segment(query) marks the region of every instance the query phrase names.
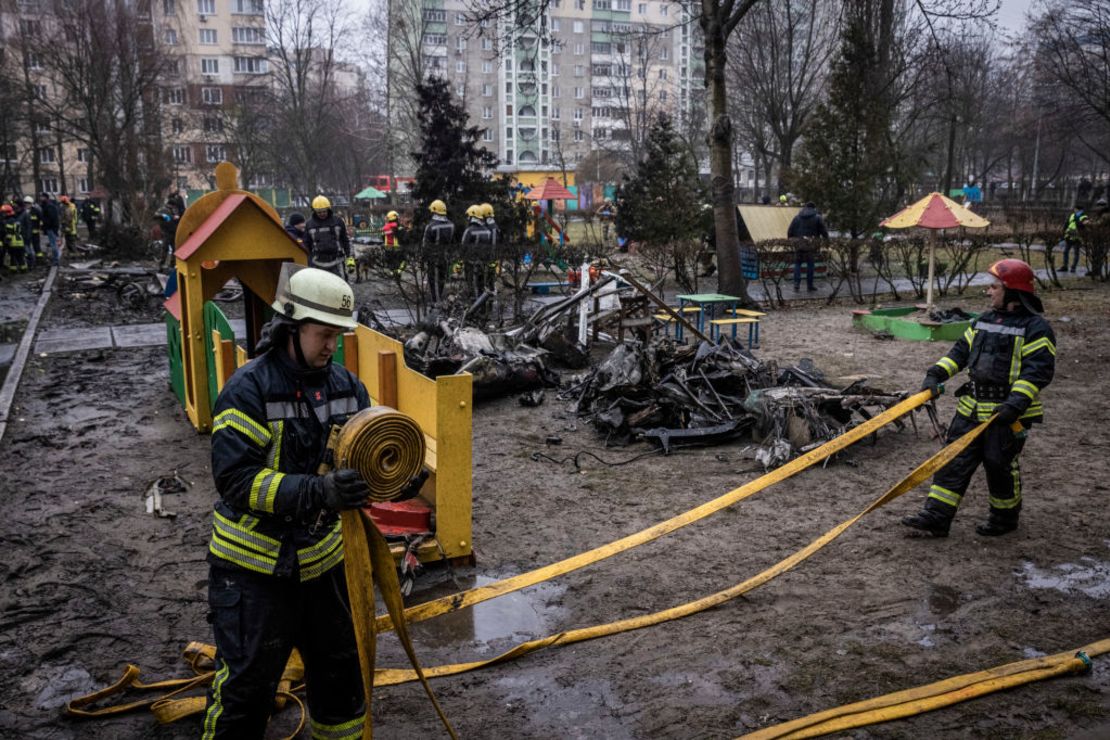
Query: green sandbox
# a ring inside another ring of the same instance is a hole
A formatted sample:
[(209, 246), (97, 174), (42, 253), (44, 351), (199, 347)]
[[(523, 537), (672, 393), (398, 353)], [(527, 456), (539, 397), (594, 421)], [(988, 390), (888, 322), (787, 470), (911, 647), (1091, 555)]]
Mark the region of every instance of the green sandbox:
[(853, 325), (867, 329), (873, 332), (887, 332), (898, 338), (914, 341), (954, 341), (960, 338), (969, 326), (969, 322), (958, 322), (944, 323), (929, 321), (923, 321), (907, 317), (922, 312), (918, 307), (899, 307), (868, 310), (853, 310), (852, 315)]

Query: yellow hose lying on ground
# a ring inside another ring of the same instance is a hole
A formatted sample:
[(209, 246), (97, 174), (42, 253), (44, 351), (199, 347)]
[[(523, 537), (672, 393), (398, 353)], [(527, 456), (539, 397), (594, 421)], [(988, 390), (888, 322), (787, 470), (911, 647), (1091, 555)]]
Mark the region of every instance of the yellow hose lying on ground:
[[(368, 708), (372, 685), (391, 685), (422, 679), (417, 670), (375, 669), (373, 681), (366, 676), (365, 665), (373, 666), (376, 632), (470, 606), (573, 571), (658, 538), (704, 518), (792, 476), (867, 437), (930, 399), (930, 393), (923, 390), (815, 449), (730, 492), (661, 523), (608, 544), (527, 573), (400, 611), (400, 594), (396, 603), (386, 602), (390, 615), (364, 621), (360, 616), (372, 614), (372, 565), (369, 573), (349, 556), (352, 551), (375, 552), (365, 526), (377, 533), (371, 522), (348, 515), (343, 519), (343, 532), (347, 553), (347, 579), (361, 655), (365, 657), (364, 675)], [(385, 491), (384, 500), (390, 500), (410, 478), (417, 459), (423, 460), (423, 436), (415, 437), (392, 410), (379, 408), (365, 411), (364, 422), (354, 425), (355, 417), (328, 441), (339, 465), (359, 468), (374, 490)], [(529, 641), (492, 660), (436, 667), (423, 672), (427, 676), (447, 676), (503, 662), (556, 643), (566, 644), (665, 622), (711, 608), (758, 586), (800, 562), (840, 534), (838, 530), (772, 568), (726, 591), (658, 613)], [(175, 698), (180, 689), (160, 699), (88, 711), (69, 711), (73, 715), (91, 717), (153, 705), (160, 721), (171, 721), (204, 710), (204, 697)], [(74, 709), (127, 689), (132, 684), (122, 679), (116, 685), (70, 703)], [(213, 680), (211, 671), (194, 678), (148, 685), (161, 688), (205, 685)], [(388, 441), (379, 434), (388, 429), (411, 442), (403, 446)], [(402, 642), (415, 667), (416, 663), (406, 630)], [(394, 569), (383, 569), (397, 579)], [(923, 466), (943, 455), (948, 447)], [(374, 426), (362, 426), (375, 418)], [(856, 520), (840, 525), (844, 529)], [(435, 702), (425, 681), (425, 689)]]
[[(656, 539), (709, 516), (794, 475), (867, 437), (930, 400), (932, 396), (930, 391), (921, 391), (824, 444), (788, 462), (782, 466), (719, 497), (653, 526), (607, 544), (537, 569), (489, 584), (410, 607), (404, 611), (405, 620), (411, 624), (446, 613), (463, 609), (582, 568)], [(377, 617), (377, 631), (392, 629), (393, 617), (383, 615)]]
[(1090, 644), (1073, 651), (1012, 663), (978, 672), (954, 677), (918, 687), (843, 706), (763, 729), (743, 736), (744, 740), (760, 740), (810, 738), (919, 714), (1016, 686), (1057, 676), (1084, 672), (1090, 669), (1090, 658), (1110, 651), (1110, 637)]
[[(501, 655), (489, 660), (431, 667), (424, 670), (426, 677), (438, 677), (459, 674), (504, 662), (552, 645), (565, 645), (652, 626), (698, 613), (725, 603), (764, 584), (801, 563), (838, 537), (846, 530), (866, 515), (890, 502), (929, 479), (933, 474), (961, 452), (988, 428), (991, 420), (980, 424), (958, 439), (937, 452), (859, 513), (829, 530), (812, 542), (764, 571), (736, 585), (708, 596), (654, 613), (594, 626), (576, 629), (523, 643)], [(415, 680), (418, 676), (413, 671), (405, 669), (383, 669), (376, 672), (375, 684), (380, 686), (397, 684)]]

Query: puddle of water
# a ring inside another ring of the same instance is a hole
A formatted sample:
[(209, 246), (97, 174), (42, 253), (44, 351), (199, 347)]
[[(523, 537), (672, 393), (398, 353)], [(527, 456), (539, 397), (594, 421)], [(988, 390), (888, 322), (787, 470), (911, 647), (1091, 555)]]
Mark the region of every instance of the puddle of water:
[(1102, 599), (1110, 597), (1110, 562), (1097, 560), (1088, 556), (1083, 556), (1078, 563), (1065, 563), (1043, 569), (1029, 561), (1024, 561), (1019, 575), (1023, 578), (1027, 587), (1033, 589), (1050, 589), (1069, 594), (1082, 593), (1093, 598)]
[[(418, 643), (432, 648), (469, 643), (485, 644), (502, 639), (522, 640), (543, 637), (559, 629), (560, 618), (565, 611), (558, 605), (565, 590), (564, 586), (548, 582), (490, 600), (462, 610), (445, 614), (410, 626), (410, 631)], [(457, 592), (453, 582), (449, 580), (421, 592), (421, 601), (430, 600)], [(501, 579), (487, 576), (458, 577), (459, 584), (464, 590), (492, 583)]]

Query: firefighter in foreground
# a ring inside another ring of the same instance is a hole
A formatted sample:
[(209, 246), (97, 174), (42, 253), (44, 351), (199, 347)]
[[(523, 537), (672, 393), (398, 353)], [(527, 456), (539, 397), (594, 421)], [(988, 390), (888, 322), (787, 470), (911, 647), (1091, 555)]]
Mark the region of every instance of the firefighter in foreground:
[(1016, 259), (1004, 259), (993, 264), (988, 270), (993, 279), (987, 290), (991, 308), (973, 321), (963, 337), (927, 372), (922, 388), (939, 395), (942, 384), (967, 367), (971, 379), (954, 394), (959, 398), (956, 414), (949, 427), (947, 442), (951, 443), (994, 414), (996, 421), (968, 448), (936, 473), (922, 511), (901, 521), (919, 536), (945, 537), (977, 466), (983, 465), (989, 489), (989, 518), (975, 528), (981, 536), (1000, 536), (1017, 529), (1022, 503), (1022, 483), (1018, 461), (1029, 427), (1044, 420), (1040, 394), (1053, 378), (1056, 352), (1055, 337), (1050, 325), (1041, 315), (1044, 306), (1035, 294), (1034, 272), (1027, 263)]
[(263, 738), (281, 673), (294, 646), (301, 652), (305, 666), (312, 737), (335, 739), (361, 737), (364, 708), (360, 669), (345, 582), (339, 511), (366, 505), (370, 490), (357, 472), (346, 468), (317, 476), (330, 428), (371, 403), (358, 378), (332, 361), (339, 335), (356, 327), (351, 287), (335, 273), (285, 264), (273, 307), (278, 316), (265, 327), (255, 359), (232, 375), (216, 402), (212, 439), (213, 473), (218, 493), (209, 552), (209, 603), (217, 650), (215, 679), (209, 691), (203, 738)]
[(343, 219), (334, 213), (329, 198), (319, 194), (311, 203), (313, 213), (307, 220), (302, 243), (309, 255), (311, 266), (326, 270), (342, 278), (346, 278), (345, 271), (345, 260), (352, 255), (348, 233)]

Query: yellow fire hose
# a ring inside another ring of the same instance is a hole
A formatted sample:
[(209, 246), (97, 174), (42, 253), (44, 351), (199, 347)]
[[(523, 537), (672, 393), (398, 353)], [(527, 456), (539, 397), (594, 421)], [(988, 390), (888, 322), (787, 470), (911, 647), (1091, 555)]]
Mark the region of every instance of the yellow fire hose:
[[(345, 572), (365, 694), (364, 740), (372, 738), (372, 693), (375, 681), (376, 633), (374, 614), (374, 588), (376, 584), (389, 613), (397, 618), (397, 634), (416, 675), (449, 735), (456, 740), (457, 736), (422, 672), (402, 615), (404, 606), (393, 558), (387, 542), (376, 526), (360, 508), (341, 512)], [(334, 429), (329, 443), (336, 467), (357, 469), (369, 487), (373, 501), (389, 501), (398, 498), (407, 484), (421, 472), (425, 456), (425, 441), (419, 426), (409, 417), (390, 408), (380, 406), (366, 409), (354, 415), (339, 429)], [(319, 472), (327, 473), (326, 463)]]
[(953, 677), (929, 684), (828, 710), (760, 730), (743, 736), (744, 740), (760, 740), (810, 738), (919, 714), (1006, 689), (1057, 676), (1085, 672), (1090, 669), (1092, 657), (1110, 652), (1110, 637), (1090, 644), (1073, 651), (1003, 665), (979, 672)]
[[(581, 568), (660, 537), (702, 519), (794, 475), (857, 442), (930, 400), (928, 390), (910, 397), (847, 432), (775, 470), (698, 507), (632, 535), (556, 563), (488, 585), (412, 607), (397, 615), (395, 606), (369, 626), (360, 622), (363, 615), (371, 614), (372, 592), (351, 584), (353, 570), (361, 571), (355, 578), (363, 580), (366, 573), (349, 559), (347, 576), (353, 614), (360, 616), (354, 625), (365, 665), (373, 665), (374, 632), (392, 629), (393, 624), (420, 621), (500, 596)], [(137, 681), (138, 668), (129, 664), (122, 679), (112, 686), (67, 704), (67, 714), (83, 717), (98, 717), (150, 706), (159, 722), (169, 722), (204, 710), (204, 696), (176, 698), (187, 689), (206, 685), (214, 679), (211, 664), (214, 647), (191, 642), (184, 655), (194, 670), (200, 672), (192, 650), (198, 645), (208, 651), (209, 670), (193, 678), (142, 684)], [(411, 441), (407, 445), (388, 444), (379, 436), (364, 437), (369, 430), (357, 431), (349, 421), (342, 443), (334, 431), (328, 447), (337, 455), (342, 447), (342, 463), (352, 465), (367, 475), (372, 488), (395, 496), (417, 456), (405, 451), (415, 451), (424, 442), (421, 434), (417, 440), (399, 420), (399, 414), (378, 416), (377, 431), (388, 429)], [(443, 676), (505, 661), (557, 642), (568, 642), (573, 632), (526, 643), (493, 660), (479, 663), (437, 667), (428, 675)], [(130, 688), (175, 689), (158, 699), (91, 710), (84, 707)], [(374, 671), (374, 685), (392, 685), (418, 679), (416, 670), (383, 669)], [(347, 516), (342, 525), (348, 554), (353, 541), (359, 540), (358, 552), (367, 551), (369, 539)], [(364, 670), (364, 686), (371, 687)], [(294, 654), (291, 663), (300, 657)]]
[[(399, 621), (398, 637), (434, 708), (451, 737), (458, 738), (424, 678), (402, 616), (403, 604), (393, 558), (383, 535), (361, 509), (341, 512), (346, 579), (363, 680), (366, 708), (362, 737), (372, 738), (372, 697), (376, 641), (374, 613), (374, 590), (375, 582), (389, 613)], [(388, 407), (375, 407), (358, 412), (340, 429), (333, 429), (327, 444), (336, 466), (357, 469), (370, 487), (372, 501), (396, 500), (410, 480), (420, 472), (425, 459), (425, 443), (422, 431), (412, 419)], [(129, 664), (120, 680), (113, 685), (67, 703), (67, 715), (88, 718), (106, 716), (149, 707), (159, 722), (170, 722), (205, 710), (205, 696), (179, 696), (187, 691), (208, 685), (213, 679), (214, 646), (191, 642), (184, 655), (198, 676), (143, 684), (138, 678), (141, 669)], [(303, 688), (304, 666), (298, 653), (294, 650), (284, 671), (274, 705), (278, 711), (291, 699), (301, 708), (301, 718), (293, 737), (301, 730), (305, 720), (304, 704), (293, 692)], [(160, 697), (95, 709), (89, 706), (130, 689), (143, 691), (171, 689)], [(331, 466), (323, 464), (318, 472), (326, 474)]]
[[(455, 611), (564, 575), (661, 537), (722, 510), (798, 473), (863, 439), (930, 400), (930, 391), (921, 391), (826, 443), (788, 462), (782, 466), (721, 496), (653, 526), (593, 549), (540, 568), (489, 584), (406, 608), (403, 617), (410, 624)], [(394, 622), (390, 615), (377, 616), (377, 630), (382, 631), (391, 629)]]
[[(984, 422), (928, 459), (856, 516), (846, 520), (786, 559), (739, 584), (703, 598), (651, 614), (570, 631), (526, 642), (491, 660), (433, 667), (422, 671), (417, 662), (408, 636), (392, 558), (380, 533), (362, 515), (354, 518), (358, 528), (348, 526), (348, 518), (344, 518), (344, 535), (349, 559), (352, 552), (369, 552), (369, 584), (372, 588), (376, 557), (380, 566), (383, 591), (392, 591), (396, 598), (386, 599), (390, 621), (403, 627), (398, 631), (414, 669), (373, 669), (374, 620), (356, 617), (356, 634), (360, 640), (360, 655), (369, 658), (362, 665), (373, 670), (373, 680), (366, 680), (368, 707), (372, 685), (386, 686), (420, 679), (445, 724), (452, 733), (426, 681), (426, 677), (453, 675), (497, 664), (554, 644), (570, 644), (675, 620), (722, 604), (762, 585), (799, 564), (839, 536), (862, 517), (916, 487), (963, 450), (986, 429), (990, 422)], [(547, 579), (536, 576), (558, 568), (565, 573), (656, 538), (706, 516), (794, 474), (862, 438), (928, 400), (928, 391), (911, 397), (864, 424), (779, 469), (706, 504), (656, 526), (581, 555), (498, 583), (509, 583), (503, 590), (490, 593), (499, 584), (454, 595), (454, 600), (472, 593), (467, 606)], [(376, 449), (368, 440), (355, 445), (354, 427), (349, 427), (334, 443), (337, 465), (373, 468), (390, 472), (399, 462), (401, 451), (389, 446), (380, 446), (378, 455), (355, 456), (349, 451)], [(359, 584), (367, 583), (356, 561), (348, 560), (348, 577), (354, 614), (369, 616), (370, 611), (356, 608), (355, 599), (373, 592)], [(409, 477), (400, 475), (384, 485), (399, 485)], [(361, 536), (369, 547), (352, 549)], [(352, 435), (343, 443), (347, 431)]]
[[(793, 568), (830, 543), (863, 517), (923, 483), (937, 470), (950, 461), (986, 430), (991, 421), (980, 424), (960, 438), (937, 452), (859, 513), (829, 530), (803, 548), (758, 574), (736, 585), (693, 601), (653, 613), (599, 625), (572, 630), (525, 642), (503, 654), (486, 661), (435, 666), (424, 669), (424, 675), (431, 677), (454, 675), (479, 669), (507, 661), (552, 645), (566, 645), (652, 626), (692, 615), (723, 604), (762, 585)], [(417, 679), (416, 673), (406, 669), (382, 669), (376, 672), (375, 684), (381, 686), (407, 682)]]

